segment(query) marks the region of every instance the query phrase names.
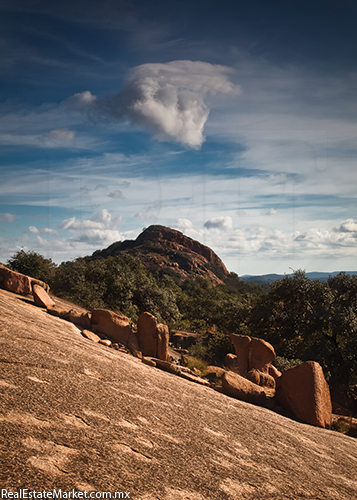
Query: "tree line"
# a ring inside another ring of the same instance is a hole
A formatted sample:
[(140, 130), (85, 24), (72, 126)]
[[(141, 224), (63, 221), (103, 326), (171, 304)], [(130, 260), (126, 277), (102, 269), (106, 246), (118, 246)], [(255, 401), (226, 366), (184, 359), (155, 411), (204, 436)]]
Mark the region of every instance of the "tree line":
[(236, 274), (232, 272), (226, 284), (213, 287), (209, 281), (202, 278), (181, 280), (165, 274), (154, 276), (146, 269), (141, 261), (125, 253), (112, 257), (95, 260), (80, 258), (57, 265), (35, 252), (27, 252), (20, 250), (6, 263), (10, 268), (47, 282), (56, 296), (72, 301), (88, 309), (104, 308), (125, 313), (134, 323), (142, 312), (147, 311), (156, 316), (158, 320), (167, 324), (170, 329), (193, 331), (201, 334), (200, 341), (192, 348), (192, 352), (210, 362), (223, 363), (225, 355), (234, 350), (229, 338), (230, 333), (248, 335), (265, 339), (273, 345), (278, 356), (287, 359), (314, 360), (320, 363), (330, 385), (340, 385), (346, 388), (357, 383), (357, 277), (341, 273), (325, 282), (307, 279), (304, 271), (300, 270), (271, 284), (268, 293), (257, 287), (247, 292)]

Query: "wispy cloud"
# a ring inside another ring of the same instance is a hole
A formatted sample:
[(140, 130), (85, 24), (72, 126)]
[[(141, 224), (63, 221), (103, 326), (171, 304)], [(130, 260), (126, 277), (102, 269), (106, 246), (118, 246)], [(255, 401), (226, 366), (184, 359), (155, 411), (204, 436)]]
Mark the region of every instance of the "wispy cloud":
[(17, 215), (9, 213), (5, 213), (0, 215), (0, 222), (14, 223)]

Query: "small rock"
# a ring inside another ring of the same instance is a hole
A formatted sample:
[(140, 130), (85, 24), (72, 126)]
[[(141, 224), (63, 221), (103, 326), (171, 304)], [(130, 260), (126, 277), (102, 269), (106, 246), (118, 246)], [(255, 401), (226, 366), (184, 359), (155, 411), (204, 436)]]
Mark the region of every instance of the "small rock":
[(88, 339), (94, 342), (98, 343), (101, 341), (100, 337), (91, 331), (85, 329), (82, 331), (82, 335)]
[(220, 367), (215, 366), (211, 365), (210, 365), (206, 368), (206, 372), (208, 373), (212, 373), (216, 375), (217, 376), (222, 376), (225, 372), (226, 374), (226, 370)]
[(210, 383), (206, 380), (200, 377), (194, 375), (190, 373), (184, 372), (179, 373), (180, 378), (181, 377), (204, 386), (210, 386)]
[(112, 344), (110, 340), (108, 339), (101, 339), (100, 338), (99, 343), (108, 347), (111, 347), (111, 343)]
[(57, 306), (56, 305), (52, 307), (47, 309), (47, 313), (56, 317), (64, 318), (64, 317), (68, 312), (68, 310), (61, 308), (63, 307)]
[(156, 367), (156, 362), (152, 359), (148, 357), (142, 357), (142, 362), (147, 365), (149, 366)]

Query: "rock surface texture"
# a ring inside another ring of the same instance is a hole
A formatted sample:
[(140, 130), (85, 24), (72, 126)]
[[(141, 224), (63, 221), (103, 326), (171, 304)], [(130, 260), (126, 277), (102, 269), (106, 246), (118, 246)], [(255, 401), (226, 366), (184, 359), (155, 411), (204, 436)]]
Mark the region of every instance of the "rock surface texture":
[(0, 453), (0, 488), (18, 492), (22, 488), (40, 491), (58, 489), (64, 491), (113, 492), (128, 492), (132, 500), (351, 500), (357, 496), (357, 448), (355, 439), (332, 431), (296, 422), (263, 408), (251, 405), (145, 364), (134, 357), (85, 339), (73, 324), (48, 314), (19, 296), (0, 289), (0, 424), (1, 428)]
[(278, 378), (276, 394), (279, 401), (284, 407), (288, 409), (301, 421), (315, 426), (327, 428), (331, 426), (332, 406), (329, 388), (320, 365), (313, 361), (308, 361), (300, 365), (287, 370)]

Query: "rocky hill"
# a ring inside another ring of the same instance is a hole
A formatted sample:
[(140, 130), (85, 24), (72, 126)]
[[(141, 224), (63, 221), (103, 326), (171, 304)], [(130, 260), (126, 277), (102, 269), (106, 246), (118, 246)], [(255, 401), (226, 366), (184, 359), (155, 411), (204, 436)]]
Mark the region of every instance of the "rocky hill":
[(117, 255), (122, 252), (126, 252), (135, 257), (140, 259), (153, 274), (163, 273), (178, 277), (183, 279), (189, 276), (194, 278), (202, 277), (211, 281), (213, 285), (221, 284), (229, 277), (229, 273), (220, 258), (208, 247), (186, 236), (182, 233), (164, 226), (156, 225), (152, 225), (146, 229), (138, 236), (136, 240), (129, 240), (122, 242), (116, 242), (105, 249), (96, 251), (91, 257), (95, 259), (100, 258), (104, 258)]
[(19, 494), (21, 489), (40, 492), (62, 489), (62, 498), (80, 498), (95, 492), (112, 492), (112, 498), (128, 498), (138, 500), (291, 500), (304, 499), (327, 500), (349, 500), (355, 497), (357, 489), (357, 452), (355, 439), (332, 431), (296, 422), (267, 409), (241, 401), (145, 364), (131, 355), (85, 339), (78, 328), (71, 323), (48, 314), (45, 309), (36, 306), (31, 298), (0, 290), (0, 422), (2, 438), (0, 444), (0, 488)]

